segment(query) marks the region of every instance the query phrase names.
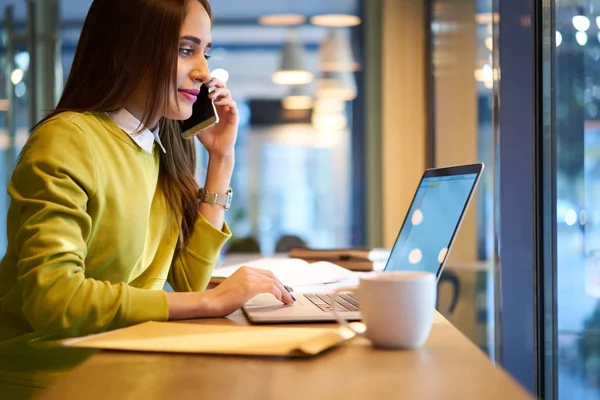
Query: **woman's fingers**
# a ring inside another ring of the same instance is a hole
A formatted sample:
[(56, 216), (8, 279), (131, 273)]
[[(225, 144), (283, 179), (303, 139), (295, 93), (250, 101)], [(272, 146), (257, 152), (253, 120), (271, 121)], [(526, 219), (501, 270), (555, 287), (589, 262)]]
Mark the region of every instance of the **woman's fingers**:
[(218, 88), (213, 91), (213, 92), (209, 93), (208, 97), (211, 99), (216, 101), (227, 98), (231, 98), (231, 94), (229, 90), (226, 88)]
[(214, 101), (217, 106), (224, 107), (225, 111), (229, 112), (235, 115), (239, 114), (238, 113), (237, 106), (236, 102), (232, 98), (231, 93), (224, 82), (214, 77), (208, 82), (204, 85), (209, 89), (209, 93), (208, 97)]
[[(240, 273), (244, 275), (244, 281), (249, 283), (252, 286), (256, 285), (261, 290), (270, 289), (262, 292), (272, 293), (285, 304), (292, 304), (295, 300), (291, 294), (273, 273), (272, 271), (244, 266), (239, 269)], [(276, 287), (277, 291), (273, 292), (270, 286)], [(268, 286), (261, 286), (266, 285)]]
[(275, 275), (272, 271), (261, 269), (256, 268), (252, 268), (254, 272), (259, 274), (265, 279), (269, 282), (271, 282), (276, 286), (278, 290), (281, 295), (279, 299), (286, 304), (292, 304), (295, 300), (295, 299), (282, 283)]
[(260, 291), (260, 293), (271, 293), (276, 298), (280, 301), (284, 302), (284, 296), (280, 289), (272, 282), (266, 282), (257, 287)]
[(295, 299), (282, 283), (277, 280), (278, 281), (273, 281), (273, 286), (277, 288), (278, 292), (282, 294), (279, 298), (283, 303), (288, 304), (293, 304), (295, 301)]
[(219, 99), (214, 102), (217, 106), (223, 107), (227, 107), (230, 109), (227, 111), (230, 111), (236, 114), (237, 114), (237, 108), (236, 103), (233, 99), (229, 98), (222, 98), (224, 99)]
[(236, 102), (232, 99), (231, 94), (229, 90), (225, 88), (216, 88), (213, 92), (209, 94), (209, 98), (213, 100), (215, 104), (220, 107), (225, 107), (225, 111), (229, 112), (237, 116), (238, 112)]
[(209, 82), (205, 83), (205, 87), (206, 85), (209, 89), (214, 88), (222, 88), (226, 87), (226, 84), (221, 80), (213, 77)]

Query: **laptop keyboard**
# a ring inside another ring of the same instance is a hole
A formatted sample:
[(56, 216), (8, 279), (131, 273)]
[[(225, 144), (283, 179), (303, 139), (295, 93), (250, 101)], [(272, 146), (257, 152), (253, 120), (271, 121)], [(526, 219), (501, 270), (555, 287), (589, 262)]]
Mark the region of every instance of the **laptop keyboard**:
[[(359, 311), (359, 301), (350, 294), (345, 293), (341, 293), (337, 295), (336, 301), (338, 305), (336, 309), (341, 312)], [(310, 294), (303, 294), (306, 298), (322, 310), (322, 311), (327, 312), (333, 311), (331, 306), (332, 298), (329, 294), (325, 293), (312, 293)]]

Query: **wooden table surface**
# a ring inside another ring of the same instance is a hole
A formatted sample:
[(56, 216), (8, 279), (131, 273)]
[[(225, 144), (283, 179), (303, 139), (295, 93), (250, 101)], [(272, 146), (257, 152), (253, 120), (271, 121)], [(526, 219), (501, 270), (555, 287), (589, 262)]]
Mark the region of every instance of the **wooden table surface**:
[[(421, 349), (408, 351), (375, 350), (366, 339), (358, 338), (311, 359), (297, 359), (140, 353), (103, 351), (93, 356), (77, 368), (58, 384), (43, 394), (41, 399), (256, 399), (264, 400), (317, 399), (503, 399), (517, 400), (534, 398), (501, 369), (493, 365), (485, 355), (445, 319), (437, 313), (430, 337)], [(209, 324), (248, 324), (242, 312), (237, 312), (227, 318), (189, 321), (185, 322)]]

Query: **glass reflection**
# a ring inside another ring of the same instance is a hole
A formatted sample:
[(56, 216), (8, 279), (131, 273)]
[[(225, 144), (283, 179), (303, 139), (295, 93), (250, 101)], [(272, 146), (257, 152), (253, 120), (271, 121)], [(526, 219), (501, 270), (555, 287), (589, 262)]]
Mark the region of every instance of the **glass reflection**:
[(555, 0), (554, 24), (556, 28), (555, 39), (554, 67), (556, 156), (556, 274), (557, 296), (558, 398), (563, 399), (600, 399), (600, 172), (600, 116), (598, 111), (600, 104), (600, 32), (598, 25), (600, 14), (600, 2), (584, 0), (566, 2)]

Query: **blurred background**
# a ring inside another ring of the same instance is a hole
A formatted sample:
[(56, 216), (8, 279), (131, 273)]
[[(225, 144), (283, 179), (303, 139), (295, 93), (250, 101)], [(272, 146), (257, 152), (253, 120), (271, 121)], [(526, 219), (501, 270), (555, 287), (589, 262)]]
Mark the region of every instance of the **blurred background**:
[[(214, 0), (212, 5), (215, 20), (210, 65), (213, 74), (226, 81), (239, 105), (242, 117), (233, 182), (234, 202), (226, 217), (234, 235), (225, 253), (252, 252), (269, 255), (299, 244), (317, 248), (350, 247), (391, 247), (423, 169), (479, 161), (486, 163), (485, 173), (450, 257), (444, 276), (458, 278), (458, 288), (441, 280), (439, 310), (494, 360), (500, 361), (502, 296), (511, 296), (510, 288), (500, 288), (498, 205), (499, 147), (503, 135), (494, 116), (501, 107), (498, 42), (502, 40), (497, 2), (490, 0), (256, 0)], [(555, 191), (543, 189), (552, 202), (555, 261), (550, 267), (555, 275), (556, 324), (546, 328), (556, 330), (556, 365), (557, 397), (568, 399), (600, 399), (600, 62), (600, 0), (552, 0), (542, 21), (552, 74), (543, 79), (544, 90), (551, 91), (551, 132), (557, 143), (553, 154)], [(32, 126), (55, 104), (68, 73), (90, 0), (0, 0), (0, 193), (4, 193), (16, 160)], [(8, 197), (0, 194), (0, 226), (5, 224)], [(199, 147), (198, 180), (202, 180), (207, 157)], [(533, 15), (523, 15), (523, 26), (531, 26)], [(6, 237), (0, 233), (0, 250), (6, 249)], [(454, 296), (458, 296), (456, 307), (450, 307)]]

